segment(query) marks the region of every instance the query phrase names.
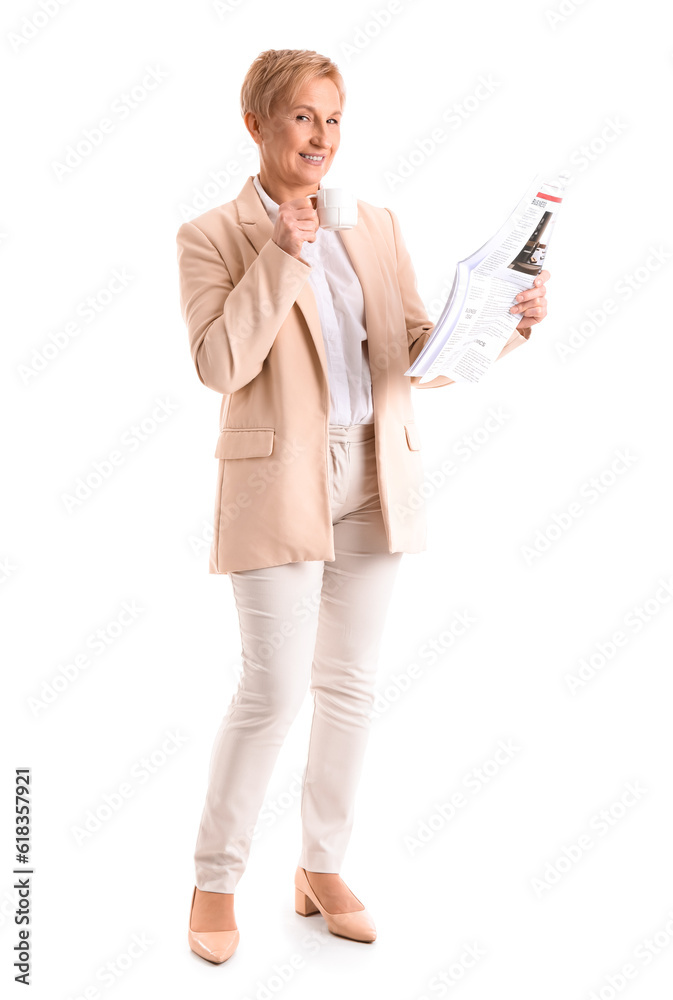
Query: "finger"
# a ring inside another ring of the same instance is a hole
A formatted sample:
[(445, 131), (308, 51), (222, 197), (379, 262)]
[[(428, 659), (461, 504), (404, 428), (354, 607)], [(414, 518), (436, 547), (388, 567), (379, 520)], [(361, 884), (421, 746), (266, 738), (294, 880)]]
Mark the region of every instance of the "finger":
[(294, 232), (299, 236), (306, 238), (310, 234), (315, 234), (319, 226), (316, 224), (309, 225), (299, 225), (295, 227)]
[(539, 306), (537, 307), (533, 307), (524, 311), (521, 316), (521, 319), (530, 319), (534, 318), (539, 321), (546, 313), (543, 306)]
[(318, 218), (317, 212), (313, 209), (309, 208), (300, 208), (295, 210), (291, 213), (283, 213), (283, 218), (284, 218), (290, 221), (295, 220), (309, 220)]
[(312, 206), (311, 198), (318, 198), (315, 194), (311, 196), (306, 196), (290, 200), (284, 203), (283, 204), (295, 209), (304, 209)]
[(544, 295), (546, 294), (546, 284), (540, 280), (540, 276), (536, 276), (533, 286), (527, 289), (523, 289), (519, 294), (523, 299)]
[(316, 212), (317, 200), (317, 196), (314, 195), (315, 205), (310, 197), (299, 198), (285, 203), (289, 209), (289, 214), (294, 217), (308, 217), (318, 213)]
[[(530, 300), (534, 300), (542, 298), (546, 296), (546, 287), (544, 283), (542, 283), (531, 288), (522, 290), (517, 294), (514, 300), (515, 304), (519, 305), (524, 304), (527, 306), (532, 304)], [(540, 280), (536, 277), (536, 281)]]
[(512, 307), (511, 313), (519, 314), (520, 318), (539, 317), (545, 314), (546, 310), (544, 305), (540, 304), (534, 304), (530, 305), (522, 304), (524, 305)]
[(535, 277), (533, 285), (531, 288), (522, 290), (516, 297), (516, 301), (522, 301), (528, 298), (536, 296), (542, 296), (546, 294), (546, 282), (550, 276), (550, 272), (543, 270)]
[[(528, 298), (524, 300), (516, 301), (510, 309), (510, 313), (519, 313), (523, 315), (527, 313), (532, 308), (537, 308), (543, 306), (543, 296), (537, 289), (536, 291), (535, 298)], [(519, 296), (517, 296), (517, 300), (519, 300)]]
[(513, 305), (509, 312), (516, 313), (525, 314), (534, 308), (546, 308), (546, 301), (543, 289), (534, 289), (530, 290), (526, 290), (517, 296)]
[(517, 303), (525, 302), (530, 305), (529, 300), (540, 298), (543, 298), (546, 294), (546, 288), (543, 284), (542, 286), (521, 290), (516, 296), (514, 301)]
[(536, 305), (525, 308), (521, 313), (520, 320), (535, 320), (539, 322), (546, 314), (546, 307), (543, 303), (539, 305)]

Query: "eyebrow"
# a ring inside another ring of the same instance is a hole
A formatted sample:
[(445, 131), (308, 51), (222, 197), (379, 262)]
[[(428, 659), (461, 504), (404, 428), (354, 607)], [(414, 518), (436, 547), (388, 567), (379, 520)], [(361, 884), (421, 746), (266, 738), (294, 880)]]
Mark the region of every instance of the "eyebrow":
[[(311, 111), (317, 111), (314, 107), (306, 105), (298, 105), (294, 106), (292, 110), (296, 110), (300, 108), (304, 108)], [(341, 115), (343, 111), (338, 110), (331, 113), (331, 115), (339, 114)]]

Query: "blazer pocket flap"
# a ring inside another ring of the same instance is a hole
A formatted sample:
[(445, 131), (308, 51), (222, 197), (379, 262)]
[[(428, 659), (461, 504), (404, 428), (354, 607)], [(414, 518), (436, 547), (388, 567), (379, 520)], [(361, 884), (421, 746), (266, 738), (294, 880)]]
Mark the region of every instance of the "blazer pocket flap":
[(410, 450), (420, 450), (421, 446), (420, 439), (416, 423), (415, 422), (411, 422), (404, 425), (406, 433), (407, 443)]
[(273, 452), (274, 428), (226, 428), (220, 432), (215, 453), (215, 457), (219, 459), (233, 459), (268, 456)]

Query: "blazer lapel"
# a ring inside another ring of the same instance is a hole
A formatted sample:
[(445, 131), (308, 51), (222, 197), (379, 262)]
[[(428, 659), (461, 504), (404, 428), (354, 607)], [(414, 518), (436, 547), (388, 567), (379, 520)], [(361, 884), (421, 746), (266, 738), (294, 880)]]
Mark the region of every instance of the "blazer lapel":
[[(379, 368), (371, 363), (371, 357), (377, 356), (386, 343), (386, 310), (382, 306), (386, 299), (384, 282), (375, 245), (363, 221), (359, 218), (358, 225), (352, 229), (340, 231), (341, 238), (363, 290), (366, 324), (372, 379), (376, 378)], [(274, 228), (258, 195), (251, 175), (235, 200), (243, 232), (258, 254), (271, 236)], [(326, 382), (329, 382), (324, 343), (317, 304), (311, 284), (307, 281), (295, 301), (303, 314), (315, 346)]]

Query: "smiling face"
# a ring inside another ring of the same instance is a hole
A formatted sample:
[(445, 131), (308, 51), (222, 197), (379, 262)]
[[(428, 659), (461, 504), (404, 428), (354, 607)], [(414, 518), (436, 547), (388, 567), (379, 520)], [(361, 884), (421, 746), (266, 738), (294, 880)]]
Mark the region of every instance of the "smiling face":
[(320, 77), (312, 80), (303, 86), (289, 106), (280, 105), (274, 110), (270, 121), (261, 121), (251, 112), (246, 113), (244, 121), (259, 149), (260, 159), (260, 182), (269, 195), (279, 204), (317, 191), (322, 178), (330, 168), (340, 144), (341, 104), (338, 89), (330, 78)]

